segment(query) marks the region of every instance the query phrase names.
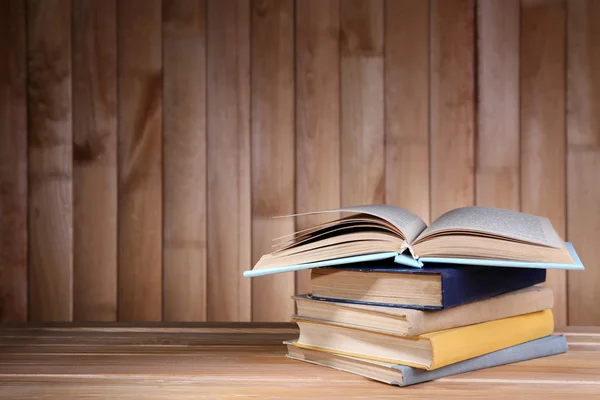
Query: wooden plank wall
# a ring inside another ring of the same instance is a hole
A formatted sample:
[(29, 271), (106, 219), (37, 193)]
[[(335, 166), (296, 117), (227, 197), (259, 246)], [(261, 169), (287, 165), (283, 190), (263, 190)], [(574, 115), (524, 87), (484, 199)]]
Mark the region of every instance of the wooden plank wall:
[(271, 216), (363, 203), (387, 203), (408, 207), (429, 222), (453, 207), (478, 204), (548, 215), (561, 235), (573, 242), (587, 268), (585, 272), (551, 272), (547, 283), (555, 291), (557, 324), (599, 325), (600, 239), (600, 78), (600, 3), (589, 0), (5, 0), (0, 8), (0, 129), (0, 321), (286, 321), (294, 308), (288, 296), (308, 291), (307, 273), (249, 280), (240, 274), (270, 248), (270, 239), (336, 216), (272, 220)]

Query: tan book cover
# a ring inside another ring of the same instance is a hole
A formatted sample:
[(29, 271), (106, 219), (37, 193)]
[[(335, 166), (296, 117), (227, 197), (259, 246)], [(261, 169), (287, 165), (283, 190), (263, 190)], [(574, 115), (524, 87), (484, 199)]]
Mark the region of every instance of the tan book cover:
[(434, 311), (425, 311), (409, 309), (367, 305), (342, 303), (315, 300), (305, 296), (294, 296), (298, 309), (296, 317), (303, 319), (372, 331), (402, 336), (414, 336), (426, 333), (485, 322), (549, 309), (553, 307), (553, 294), (550, 289), (542, 286), (533, 286), (484, 300), (444, 310)]

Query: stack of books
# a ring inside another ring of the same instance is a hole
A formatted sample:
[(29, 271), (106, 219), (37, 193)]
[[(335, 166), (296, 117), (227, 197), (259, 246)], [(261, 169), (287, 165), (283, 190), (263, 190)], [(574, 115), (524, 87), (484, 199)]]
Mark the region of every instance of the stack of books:
[(506, 210), (481, 207), (470, 207), (453, 210), (441, 216), (428, 227), (420, 218), (406, 210), (392, 206), (374, 205), (353, 207), (331, 211), (351, 214), (336, 220), (277, 239), (275, 252), (262, 257), (253, 270), (244, 272), (248, 277), (305, 269), (311, 269), (311, 293), (294, 297), (298, 312), (292, 317), (301, 330), (299, 338), (287, 343), (289, 358), (345, 371), (387, 383), (404, 386), (464, 372), (566, 352), (567, 346), (564, 336), (554, 335), (553, 294), (550, 289), (536, 285), (544, 282), (547, 268), (584, 269), (572, 246), (561, 239), (548, 219)]

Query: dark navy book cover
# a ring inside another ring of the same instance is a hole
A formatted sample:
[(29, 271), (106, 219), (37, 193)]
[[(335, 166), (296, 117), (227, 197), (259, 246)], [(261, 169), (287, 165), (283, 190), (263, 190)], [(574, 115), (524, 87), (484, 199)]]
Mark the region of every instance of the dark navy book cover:
[(393, 263), (376, 261), (362, 264), (360, 266), (326, 267), (328, 269), (341, 269), (359, 271), (366, 273), (375, 272), (380, 272), (406, 274), (434, 274), (441, 275), (442, 299), (442, 306), (423, 306), (407, 304), (391, 304), (366, 302), (310, 296), (312, 299), (345, 303), (363, 304), (424, 310), (441, 310), (489, 298), (544, 282), (546, 278), (546, 270), (534, 268), (511, 268), (480, 266), (458, 266), (454, 264), (438, 264), (434, 267), (426, 266), (422, 268), (400, 267)]

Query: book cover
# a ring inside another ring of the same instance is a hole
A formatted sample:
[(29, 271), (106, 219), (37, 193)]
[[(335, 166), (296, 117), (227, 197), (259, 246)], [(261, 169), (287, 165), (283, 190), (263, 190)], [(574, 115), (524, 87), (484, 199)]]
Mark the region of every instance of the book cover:
[(359, 266), (329, 267), (328, 268), (341, 268), (349, 270), (361, 271), (365, 273), (374, 272), (379, 272), (409, 274), (440, 274), (442, 281), (442, 306), (418, 306), (410, 304), (403, 304), (399, 305), (393, 304), (365, 302), (310, 296), (314, 299), (344, 303), (366, 304), (393, 307), (412, 308), (422, 310), (434, 310), (445, 309), (493, 297), (505, 293), (531, 286), (546, 281), (546, 270), (542, 269), (516, 268), (509, 269), (484, 267), (444, 265), (430, 266), (417, 269), (397, 266), (393, 263), (376, 261), (374, 262), (364, 263)]
[[(530, 313), (552, 308), (555, 300), (551, 289), (541, 286), (533, 286), (493, 297), (488, 299), (467, 304), (444, 310), (432, 311), (425, 311), (413, 309), (333, 302), (316, 300), (307, 295), (299, 296), (293, 296), (298, 306), (298, 313), (295, 317), (314, 320), (332, 324), (337, 324), (354, 328), (400, 336), (415, 336), (429, 332), (437, 331)], [(313, 304), (305, 309), (304, 304)], [(384, 326), (381, 321), (387, 322)], [(308, 310), (304, 314), (303, 309)]]
[(286, 272), (305, 270), (315, 268), (342, 265), (347, 265), (373, 261), (392, 260), (397, 264), (414, 268), (421, 268), (427, 265), (436, 265), (440, 263), (446, 264), (465, 265), (488, 267), (521, 268), (546, 269), (584, 270), (585, 269), (578, 255), (570, 242), (565, 243), (576, 264), (543, 263), (482, 259), (450, 258), (441, 258), (427, 257), (416, 259), (405, 253), (390, 252), (366, 254), (364, 255), (332, 259), (311, 263), (292, 265), (283, 267), (279, 267), (249, 270), (243, 272), (243, 276), (248, 278)]
[[(551, 335), (500, 350), (430, 371), (415, 368), (404, 365), (380, 362), (375, 363), (364, 359), (336, 354), (325, 353), (313, 350), (308, 350), (295, 347), (292, 342), (285, 342), (288, 346), (289, 351), (288, 358), (328, 367), (359, 375), (386, 383), (399, 386), (407, 386), (477, 370), (554, 355), (567, 352), (568, 346), (564, 335)], [(385, 369), (389, 369), (389, 372), (399, 371), (395, 374), (385, 373)]]
[[(297, 347), (345, 355), (372, 360), (405, 365), (426, 370), (434, 370), (523, 343), (551, 335), (554, 329), (554, 321), (551, 309), (538, 312), (461, 327), (420, 335), (414, 338), (430, 341), (431, 347), (431, 360), (429, 364), (421, 363), (410, 363), (400, 359), (391, 359), (386, 356), (377, 356), (370, 354), (362, 354), (346, 350), (327, 338), (321, 338), (328, 346), (315, 345), (307, 345), (302, 343), (302, 328), (301, 323), (317, 323), (309, 321), (295, 320), (299, 323), (301, 332), (299, 341), (293, 343)], [(359, 348), (363, 343), (372, 348), (376, 344), (381, 342), (381, 338), (387, 335), (376, 333), (370, 333), (368, 337), (363, 336), (359, 339), (352, 337), (348, 331), (353, 329), (329, 325), (334, 336), (344, 336), (346, 340), (345, 347)], [(413, 338), (397, 337), (398, 343), (415, 340)], [(385, 349), (378, 348), (378, 353), (385, 354)]]

